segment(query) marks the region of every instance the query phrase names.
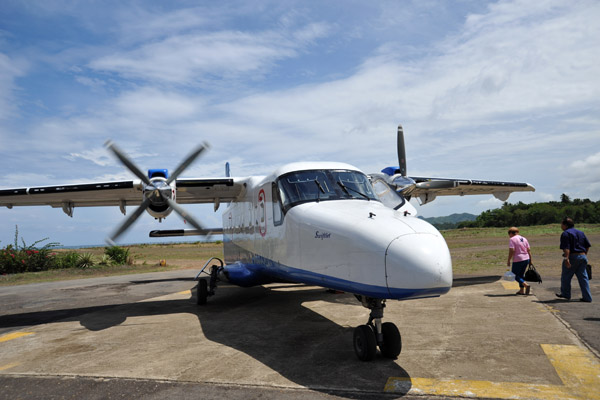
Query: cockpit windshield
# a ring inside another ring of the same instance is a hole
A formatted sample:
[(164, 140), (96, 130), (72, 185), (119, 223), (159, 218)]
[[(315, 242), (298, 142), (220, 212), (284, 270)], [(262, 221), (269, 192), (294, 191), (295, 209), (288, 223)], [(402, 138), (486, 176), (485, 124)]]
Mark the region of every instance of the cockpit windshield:
[(277, 181), (280, 192), (281, 200), (285, 210), (301, 203), (334, 200), (351, 199), (379, 201), (367, 177), (363, 174), (357, 171), (347, 170), (309, 170), (307, 171), (296, 171), (280, 176)]

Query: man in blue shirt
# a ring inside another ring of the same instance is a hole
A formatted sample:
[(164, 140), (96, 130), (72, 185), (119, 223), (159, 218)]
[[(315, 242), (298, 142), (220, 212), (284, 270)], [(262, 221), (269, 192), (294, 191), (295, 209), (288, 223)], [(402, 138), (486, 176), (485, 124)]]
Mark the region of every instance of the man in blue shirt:
[(574, 274), (577, 276), (582, 295), (580, 301), (587, 302), (592, 302), (592, 299), (586, 267), (588, 263), (587, 254), (591, 245), (584, 233), (574, 228), (574, 221), (570, 218), (565, 218), (562, 222), (561, 227), (563, 231), (560, 238), (560, 247), (563, 251), (563, 258), (561, 280), (561, 292), (556, 294), (557, 297), (569, 300), (571, 297), (571, 281)]

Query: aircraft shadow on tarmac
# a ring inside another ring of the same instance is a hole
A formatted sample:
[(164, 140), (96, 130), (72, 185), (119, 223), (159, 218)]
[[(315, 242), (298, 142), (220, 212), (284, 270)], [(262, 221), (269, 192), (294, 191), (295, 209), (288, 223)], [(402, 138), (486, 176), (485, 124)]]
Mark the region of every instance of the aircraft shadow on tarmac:
[(187, 281), (194, 282), (195, 280), (194, 278), (190, 277), (186, 277), (184, 278), (174, 278), (162, 279), (140, 280), (133, 280), (129, 282), (132, 284), (138, 285), (143, 284), (164, 283), (168, 282), (172, 282)]
[(477, 285), (486, 284), (492, 283), (499, 280), (502, 277), (498, 275), (492, 275), (488, 276), (478, 276), (458, 277), (454, 277), (452, 288), (460, 287)]
[[(358, 303), (350, 294), (332, 294), (321, 288), (299, 287), (292, 291), (281, 291), (276, 288), (255, 287), (246, 289), (225, 285), (218, 287), (216, 296), (210, 298), (206, 306), (195, 305), (195, 293), (190, 299), (139, 302), (124, 304), (38, 312), (0, 316), (0, 327), (30, 326), (63, 321), (79, 321), (81, 325), (92, 331), (100, 331), (123, 323), (129, 317), (188, 313), (198, 316), (199, 328), (207, 339), (241, 351), (272, 369), (291, 381), (308, 388), (350, 398), (361, 398), (360, 392), (381, 392), (388, 377), (409, 377), (408, 373), (395, 362), (378, 355), (374, 361), (367, 363), (356, 360), (352, 344), (353, 327), (342, 326), (303, 305), (303, 303), (321, 300), (330, 305), (340, 304), (357, 307)], [(410, 379), (407, 383), (401, 396), (410, 390)]]

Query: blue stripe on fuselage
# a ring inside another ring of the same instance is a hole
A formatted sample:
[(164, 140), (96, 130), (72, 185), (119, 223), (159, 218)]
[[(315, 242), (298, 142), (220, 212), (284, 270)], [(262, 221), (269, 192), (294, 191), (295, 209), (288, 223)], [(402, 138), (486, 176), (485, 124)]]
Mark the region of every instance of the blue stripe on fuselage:
[(231, 283), (239, 286), (247, 287), (275, 282), (291, 282), (308, 284), (381, 299), (405, 299), (429, 297), (437, 297), (448, 292), (450, 287), (422, 289), (413, 289), (391, 288), (365, 284), (333, 277), (301, 269), (290, 267), (256, 254), (252, 254), (251, 262), (247, 263), (238, 262), (226, 265), (225, 269), (228, 279)]

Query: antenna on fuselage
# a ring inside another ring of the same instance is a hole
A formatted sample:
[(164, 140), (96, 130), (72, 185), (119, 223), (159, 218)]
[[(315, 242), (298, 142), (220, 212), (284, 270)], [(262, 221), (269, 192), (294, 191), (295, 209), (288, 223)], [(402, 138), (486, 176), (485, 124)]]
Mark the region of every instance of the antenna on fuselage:
[(229, 162), (226, 162), (225, 167), (225, 173), (226, 177), (230, 177), (231, 176), (230, 173), (230, 166)]
[(407, 175), (406, 161), (405, 148), (404, 135), (402, 125), (398, 125), (397, 142), (397, 147), (399, 167), (399, 173), (404, 177), (408, 176)]

